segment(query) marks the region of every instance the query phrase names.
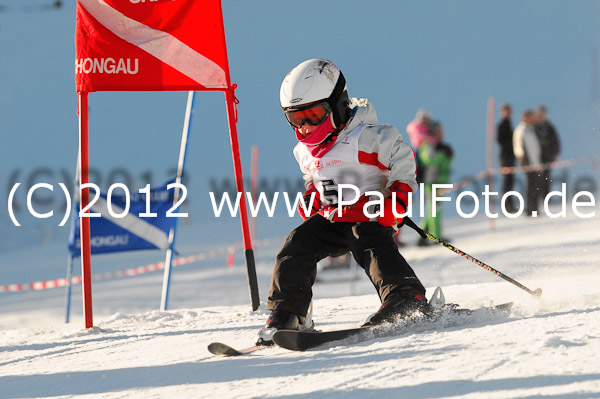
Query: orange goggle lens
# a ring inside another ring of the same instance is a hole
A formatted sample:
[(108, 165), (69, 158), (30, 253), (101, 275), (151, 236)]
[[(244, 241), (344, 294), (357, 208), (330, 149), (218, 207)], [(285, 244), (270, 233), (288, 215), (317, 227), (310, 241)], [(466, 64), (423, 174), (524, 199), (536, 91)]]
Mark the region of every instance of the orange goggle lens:
[(331, 110), (327, 103), (321, 103), (302, 109), (294, 109), (292, 108), (285, 111), (286, 118), (292, 127), (299, 128), (306, 123), (313, 126), (318, 126), (327, 118)]

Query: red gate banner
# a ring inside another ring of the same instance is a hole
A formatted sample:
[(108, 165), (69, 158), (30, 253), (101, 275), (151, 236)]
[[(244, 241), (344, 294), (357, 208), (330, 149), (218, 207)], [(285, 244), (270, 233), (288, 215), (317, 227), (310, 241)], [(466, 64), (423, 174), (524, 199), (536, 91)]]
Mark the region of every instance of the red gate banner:
[(223, 90), (228, 88), (229, 76), (226, 46), (220, 0), (78, 0), (75, 39), (76, 58), (75, 63), (75, 76), (76, 90), (80, 92), (107, 91), (124, 91)]
[[(231, 85), (221, 6), (221, 0), (77, 0), (75, 42), (75, 81), (79, 102), (80, 162), (80, 186), (89, 182), (88, 92), (100, 91), (201, 91), (214, 90), (223, 91), (225, 96), (237, 191), (244, 192), (243, 179), (237, 135), (235, 85)], [(91, 284), (90, 220), (84, 214), (81, 218), (81, 254), (85, 325), (88, 329), (93, 326)], [(241, 220), (252, 309), (256, 310), (260, 305), (254, 257), (248, 224), (246, 202), (241, 202)], [(89, 204), (89, 189), (82, 189), (80, 195), (82, 209)]]

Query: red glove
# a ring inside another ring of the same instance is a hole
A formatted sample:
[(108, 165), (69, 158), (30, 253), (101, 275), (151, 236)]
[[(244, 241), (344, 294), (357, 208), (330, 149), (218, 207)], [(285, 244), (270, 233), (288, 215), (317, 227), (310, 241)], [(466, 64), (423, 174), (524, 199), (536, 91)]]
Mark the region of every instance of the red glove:
[(377, 217), (377, 222), (383, 226), (390, 227), (396, 226), (401, 227), (405, 218), (402, 217), (396, 217), (393, 212), (395, 208), (396, 214), (404, 214), (406, 211), (406, 204), (408, 200), (408, 193), (413, 191), (407, 184), (395, 181), (390, 188), (390, 197), (384, 198), (383, 209), (383, 214)]
[[(322, 206), (319, 193), (312, 182), (304, 193), (302, 201), (298, 205), (298, 212), (303, 219), (305, 220), (319, 211)], [(311, 205), (311, 199), (314, 195), (314, 198)], [(308, 212), (308, 216), (306, 213), (305, 208)]]

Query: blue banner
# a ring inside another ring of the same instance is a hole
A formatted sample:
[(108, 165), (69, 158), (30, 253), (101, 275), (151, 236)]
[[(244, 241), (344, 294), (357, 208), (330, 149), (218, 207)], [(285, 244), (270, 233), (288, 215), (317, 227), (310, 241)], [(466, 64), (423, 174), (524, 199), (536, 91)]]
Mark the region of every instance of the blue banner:
[[(167, 217), (168, 212), (173, 208), (174, 188), (167, 190), (167, 186), (174, 181), (170, 181), (161, 186), (142, 193), (137, 192), (125, 195), (126, 186), (114, 186), (110, 194), (110, 199), (103, 193), (95, 200), (96, 193), (90, 188), (90, 201), (92, 205), (89, 211), (100, 213), (101, 217), (90, 217), (91, 243), (91, 254), (97, 254), (150, 249), (157, 249), (166, 250), (168, 246), (168, 235), (175, 222), (176, 217)], [(74, 257), (80, 256), (80, 232), (79, 201), (74, 201), (71, 230), (69, 238), (69, 252)], [(157, 214), (150, 216), (144, 215)]]

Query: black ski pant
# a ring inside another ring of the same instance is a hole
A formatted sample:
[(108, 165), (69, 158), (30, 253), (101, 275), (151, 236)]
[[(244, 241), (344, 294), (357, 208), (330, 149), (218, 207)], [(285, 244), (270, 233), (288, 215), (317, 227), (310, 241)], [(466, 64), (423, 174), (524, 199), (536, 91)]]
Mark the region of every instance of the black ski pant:
[[(514, 182), (514, 174), (512, 173), (502, 174), (502, 196), (508, 192), (513, 190)], [(506, 200), (506, 208), (508, 212), (512, 213), (516, 209), (513, 197), (509, 196)], [(510, 158), (501, 158), (501, 167), (513, 167), (515, 164), (515, 160)]]
[(535, 171), (526, 173), (527, 179), (527, 186), (526, 207), (525, 211), (527, 216), (531, 216), (532, 212), (537, 212), (538, 210), (540, 200), (542, 197), (542, 190), (543, 178), (540, 172)]
[(317, 273), (317, 262), (328, 256), (340, 256), (350, 251), (357, 262), (364, 270), (375, 287), (382, 302), (391, 294), (406, 289), (415, 288), (425, 294), (425, 289), (409, 265), (399, 252), (393, 238), (394, 230), (390, 227), (384, 227), (376, 222), (357, 223), (331, 222), (320, 215), (316, 214), (306, 220), (289, 234), (276, 259), (267, 306), (267, 310), (285, 310), (302, 316), (306, 316), (312, 297), (312, 289)]
[(540, 197), (543, 201), (547, 197), (550, 192), (552, 181), (551, 173), (551, 169), (547, 168), (548, 169), (544, 169), (541, 173), (540, 180)]

